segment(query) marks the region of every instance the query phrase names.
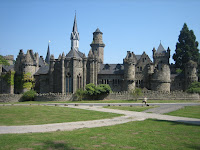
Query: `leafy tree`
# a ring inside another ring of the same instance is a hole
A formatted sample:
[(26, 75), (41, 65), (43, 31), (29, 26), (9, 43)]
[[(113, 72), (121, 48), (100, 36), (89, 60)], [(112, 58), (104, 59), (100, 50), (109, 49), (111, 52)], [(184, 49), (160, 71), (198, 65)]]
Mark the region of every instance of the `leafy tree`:
[(88, 84), (87, 84), (85, 88), (85, 94), (90, 95), (91, 96), (95, 94), (95, 88), (96, 86), (92, 83)]
[(194, 83), (190, 83), (192, 84), (188, 87), (187, 92), (190, 93), (199, 93), (200, 95), (200, 82), (192, 82)]
[(193, 60), (193, 61), (198, 63), (199, 58), (199, 54), (198, 43), (196, 40), (196, 36), (194, 34), (193, 30), (189, 30), (186, 23), (184, 23), (182, 30), (181, 29), (180, 33), (177, 44), (176, 43), (176, 48), (175, 52), (173, 56), (174, 61), (177, 68), (184, 69), (184, 64), (188, 62), (189, 60)]
[(2, 56), (0, 54), (0, 64), (6, 65), (10, 65), (6, 59)]
[(139, 97), (143, 95), (142, 90), (141, 88), (135, 88), (130, 94), (135, 97), (136, 102), (137, 101)]

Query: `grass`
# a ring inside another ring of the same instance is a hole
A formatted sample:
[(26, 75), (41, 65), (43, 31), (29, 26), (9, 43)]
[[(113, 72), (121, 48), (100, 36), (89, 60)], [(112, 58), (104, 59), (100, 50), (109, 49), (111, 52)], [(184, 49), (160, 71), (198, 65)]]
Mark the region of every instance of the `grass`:
[(120, 110), (135, 111), (140, 112), (153, 108), (160, 107), (158, 106), (147, 106), (149, 107), (145, 106), (146, 107), (138, 106), (132, 106), (134, 107), (126, 106), (104, 106), (104, 108), (119, 109)]
[(178, 116), (185, 117), (196, 118), (200, 119), (200, 105), (196, 106), (186, 106), (183, 108), (179, 110), (173, 112), (167, 113), (167, 115)]
[(110, 118), (118, 116), (121, 116), (118, 114), (110, 113), (85, 110), (78, 109), (65, 107), (45, 106), (0, 106), (0, 125), (31, 125), (42, 124), (55, 123), (70, 122), (88, 120), (93, 120), (106, 118)]
[[(139, 101), (133, 100), (86, 100), (82, 101), (32, 101), (20, 102), (8, 103), (4, 103), (0, 102), (0, 104), (35, 104), (50, 103), (142, 103), (142, 100), (137, 100)], [(148, 100), (148, 103), (200, 103), (200, 100)]]
[(180, 150), (184, 149), (185, 150), (200, 149), (200, 126), (190, 125), (179, 123), (165, 121), (155, 120), (146, 120), (144, 121), (132, 122), (113, 126), (94, 128), (86, 128), (72, 131), (68, 131), (62, 132), (61, 131), (45, 133), (38, 133), (16, 134), (8, 134), (0, 135), (0, 149), (5, 150), (5, 149), (32, 150), (42, 150), (51, 149), (68, 150), (72, 149), (97, 150), (114, 150), (128, 149), (153, 150), (166, 150), (173, 149)]

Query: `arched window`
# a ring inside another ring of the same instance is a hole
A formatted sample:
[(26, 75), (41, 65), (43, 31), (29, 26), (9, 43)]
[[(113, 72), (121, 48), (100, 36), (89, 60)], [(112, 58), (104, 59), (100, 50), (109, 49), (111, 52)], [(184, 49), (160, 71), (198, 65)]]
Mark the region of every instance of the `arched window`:
[(77, 77), (77, 89), (78, 89), (82, 88), (81, 83), (81, 76), (80, 73)]
[(72, 93), (72, 78), (69, 72), (66, 77), (66, 92), (68, 93)]

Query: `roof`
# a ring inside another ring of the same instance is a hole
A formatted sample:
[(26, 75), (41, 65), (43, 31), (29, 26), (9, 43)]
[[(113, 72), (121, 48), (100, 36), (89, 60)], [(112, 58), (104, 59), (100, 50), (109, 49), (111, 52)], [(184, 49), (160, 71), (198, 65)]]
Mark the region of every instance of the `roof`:
[(137, 62), (141, 57), (142, 55), (135, 55), (137, 59)]
[(76, 15), (75, 13), (75, 15), (74, 22), (72, 32), (75, 32), (73, 33), (78, 32), (77, 26)]
[(5, 72), (11, 71), (10, 70), (14, 69), (14, 65), (3, 65), (2, 67), (4, 71), (2, 72), (6, 71)]
[(85, 55), (81, 52), (77, 50), (73, 49), (72, 48), (66, 56), (66, 58), (74, 58), (72, 57), (79, 58), (83, 58), (84, 56)]
[(50, 62), (50, 54), (49, 43), (48, 45), (47, 54), (45, 60), (45, 61), (48, 65)]
[(162, 45), (161, 42), (156, 52), (157, 53), (166, 53), (166, 51)]
[(98, 33), (102, 33), (99, 28), (97, 28), (94, 33), (97, 32)]
[(39, 69), (34, 75), (48, 74), (49, 70), (49, 65), (43, 65), (43, 66), (39, 68)]
[(39, 66), (44, 66), (45, 65), (44, 61), (42, 57), (40, 57), (39, 60)]
[(101, 64), (99, 73), (97, 74), (124, 74), (124, 68), (123, 64)]

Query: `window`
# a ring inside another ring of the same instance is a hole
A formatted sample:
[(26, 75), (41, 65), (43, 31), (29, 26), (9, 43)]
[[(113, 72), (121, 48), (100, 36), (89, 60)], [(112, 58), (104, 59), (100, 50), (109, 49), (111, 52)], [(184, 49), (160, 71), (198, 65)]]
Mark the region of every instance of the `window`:
[(82, 87), (81, 84), (81, 76), (80, 73), (77, 77), (77, 89), (80, 89)]
[(72, 79), (70, 74), (68, 72), (68, 75), (66, 77), (66, 92), (68, 93), (72, 93)]

